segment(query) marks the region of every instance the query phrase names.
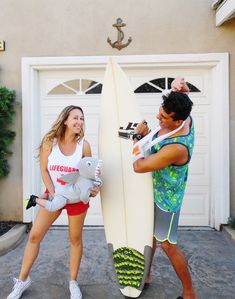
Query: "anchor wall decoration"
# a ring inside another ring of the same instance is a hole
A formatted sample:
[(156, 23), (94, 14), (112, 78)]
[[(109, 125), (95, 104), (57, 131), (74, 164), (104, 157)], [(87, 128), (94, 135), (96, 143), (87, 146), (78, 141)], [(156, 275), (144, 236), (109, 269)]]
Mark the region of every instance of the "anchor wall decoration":
[(132, 39), (130, 36), (127, 42), (123, 44), (122, 42), (124, 38), (124, 34), (121, 28), (126, 26), (126, 24), (122, 22), (122, 19), (120, 18), (118, 18), (115, 24), (111, 25), (114, 27), (118, 30), (117, 41), (116, 41), (112, 43), (110, 38), (107, 39), (107, 42), (112, 46), (110, 47), (115, 48), (119, 50), (120, 50), (126, 47), (131, 43)]

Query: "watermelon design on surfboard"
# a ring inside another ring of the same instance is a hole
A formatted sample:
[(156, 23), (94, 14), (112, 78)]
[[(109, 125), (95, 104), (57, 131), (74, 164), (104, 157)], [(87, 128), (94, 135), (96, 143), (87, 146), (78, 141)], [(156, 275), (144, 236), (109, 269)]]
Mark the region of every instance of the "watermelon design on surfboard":
[(113, 255), (114, 265), (116, 272), (119, 284), (121, 288), (124, 287), (129, 286), (137, 288), (139, 288), (141, 284), (144, 274), (145, 264), (145, 260), (143, 254), (132, 248), (125, 247), (121, 247), (114, 251)]

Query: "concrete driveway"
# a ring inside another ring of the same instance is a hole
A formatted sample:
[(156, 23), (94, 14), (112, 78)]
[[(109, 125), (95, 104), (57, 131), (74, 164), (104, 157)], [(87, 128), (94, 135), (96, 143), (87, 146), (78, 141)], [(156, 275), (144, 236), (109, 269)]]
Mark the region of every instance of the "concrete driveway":
[[(181, 229), (179, 233), (179, 245), (185, 253), (189, 263), (195, 287), (198, 293), (198, 299), (235, 299), (235, 246), (225, 235), (225, 233), (212, 230), (183, 230)], [(69, 298), (68, 283), (68, 269), (69, 247), (67, 232), (67, 228), (53, 228), (49, 232), (41, 244), (41, 248), (40, 255), (33, 268), (31, 274), (33, 282), (32, 286), (22, 296), (23, 299), (63, 299)], [(122, 299), (124, 298), (116, 286), (114, 273), (108, 252), (103, 229), (84, 229), (84, 253), (78, 280), (83, 294), (83, 299)], [(144, 290), (139, 298), (144, 299), (174, 299), (181, 294), (181, 290), (180, 283), (163, 251), (158, 247), (154, 260), (152, 271), (152, 283), (148, 289)], [(0, 299), (5, 299), (12, 288), (12, 277), (17, 276), (19, 272), (24, 249), (27, 238), (26, 233), (23, 240), (17, 247), (6, 254), (0, 257)]]

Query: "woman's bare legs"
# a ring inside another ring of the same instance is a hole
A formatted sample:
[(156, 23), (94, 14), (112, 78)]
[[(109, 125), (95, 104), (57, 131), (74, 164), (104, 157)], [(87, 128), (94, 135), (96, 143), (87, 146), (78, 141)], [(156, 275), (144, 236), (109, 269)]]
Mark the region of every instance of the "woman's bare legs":
[(30, 232), (28, 240), (25, 248), (23, 260), (21, 269), (19, 277), (19, 279), (24, 280), (22, 281), (26, 280), (33, 265), (38, 255), (40, 247), (40, 243), (49, 229), (52, 223), (57, 219), (61, 212), (62, 211), (57, 211), (52, 213), (43, 208), (39, 208), (39, 212), (38, 213), (35, 221)]
[(86, 215), (87, 212), (84, 213), (79, 215), (74, 216), (70, 216), (68, 217), (69, 221), (69, 229), (70, 249), (70, 280), (76, 280), (79, 269), (82, 256), (83, 248), (82, 238), (82, 234), (84, 222)]

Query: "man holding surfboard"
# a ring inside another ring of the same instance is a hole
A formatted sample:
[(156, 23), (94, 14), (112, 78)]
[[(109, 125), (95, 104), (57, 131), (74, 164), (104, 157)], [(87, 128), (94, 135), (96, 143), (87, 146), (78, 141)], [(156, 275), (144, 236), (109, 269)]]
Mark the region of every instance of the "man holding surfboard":
[[(197, 299), (196, 295), (192, 282), (186, 259), (183, 254), (177, 246), (177, 231), (180, 212), (188, 175), (188, 165), (190, 161), (194, 144), (194, 128), (192, 119), (190, 115), (193, 103), (188, 96), (189, 89), (183, 78), (176, 78), (172, 83), (172, 89), (167, 95), (163, 95), (163, 102), (159, 110), (157, 117), (160, 126), (156, 133), (151, 135), (151, 142), (150, 155), (146, 156), (140, 142), (147, 138), (149, 130), (146, 122), (144, 121), (137, 126), (133, 136), (134, 146), (133, 155), (137, 157), (133, 159), (133, 165), (134, 171), (139, 173), (152, 172), (153, 182), (155, 208), (153, 256), (157, 245), (157, 241), (161, 243), (161, 247), (167, 255), (176, 273), (181, 281), (183, 289), (182, 295), (176, 299)], [(149, 273), (146, 283), (150, 283), (150, 275)]]

